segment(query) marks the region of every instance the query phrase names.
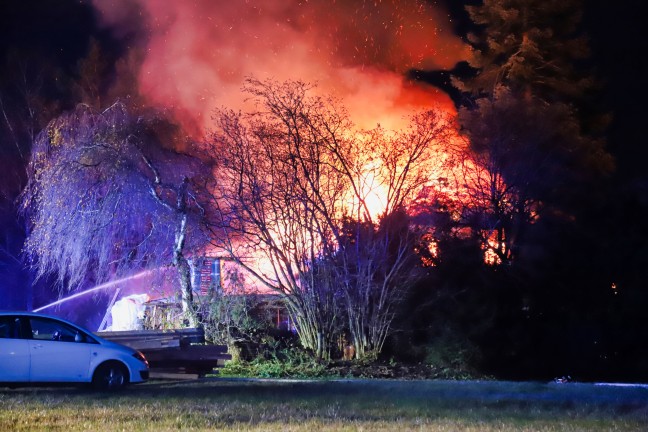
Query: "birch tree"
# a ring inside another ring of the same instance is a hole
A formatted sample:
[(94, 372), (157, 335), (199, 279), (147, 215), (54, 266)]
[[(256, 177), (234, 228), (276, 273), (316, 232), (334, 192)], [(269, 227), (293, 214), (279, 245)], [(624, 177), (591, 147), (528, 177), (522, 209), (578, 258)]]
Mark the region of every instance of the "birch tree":
[(51, 121), (35, 140), (28, 173), (29, 181), (21, 196), (23, 210), (29, 221), (29, 231), (24, 250), (36, 268), (38, 276), (55, 275), (63, 286), (72, 289), (89, 282), (98, 283), (146, 269), (159, 269), (171, 264), (177, 269), (184, 310), (194, 326), (191, 279), (187, 255), (199, 240), (198, 232), (199, 207), (194, 199), (191, 178), (199, 172), (199, 165), (192, 159), (168, 149), (175, 132), (167, 121), (155, 116), (133, 116), (122, 103), (116, 103), (100, 113), (84, 105)]

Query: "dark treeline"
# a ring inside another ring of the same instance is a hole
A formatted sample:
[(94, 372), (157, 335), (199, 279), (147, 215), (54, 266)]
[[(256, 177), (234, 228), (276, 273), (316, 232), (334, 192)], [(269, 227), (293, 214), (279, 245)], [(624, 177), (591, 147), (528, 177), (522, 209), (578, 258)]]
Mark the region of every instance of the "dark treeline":
[[(587, 2), (582, 16), (579, 1), (544, 1), (471, 1), (468, 12), (451, 2), (458, 30), (475, 49), (475, 58), (451, 71), (416, 71), (411, 74), (448, 89), (458, 105), (460, 122), (485, 173), (502, 189), (470, 191), (475, 205), (452, 209), (462, 216), (456, 219), (440, 201), (429, 212), (435, 223), (434, 238), (438, 252), (425, 276), (409, 293), (396, 318), (394, 333), (383, 355), (416, 361), (435, 359), (457, 366), (512, 379), (547, 379), (568, 374), (578, 380), (648, 380), (648, 350), (642, 340), (648, 333), (644, 310), (648, 304), (648, 180), (640, 125), (645, 113), (641, 83), (646, 71), (646, 58), (641, 53), (639, 1)], [(32, 142), (49, 121), (81, 102), (100, 109), (117, 97), (136, 96), (130, 76), (116, 75), (116, 66), (141, 34), (115, 36), (101, 26), (90, 2), (33, 0), (29, 2), (2, 2), (0, 8), (0, 277), (2, 293), (0, 308), (28, 309), (58, 294), (46, 280), (32, 289), (33, 275), (21, 253), (26, 232), (15, 203), (25, 184)], [(484, 248), (490, 249), (495, 262), (484, 262)], [(610, 21), (623, 21), (623, 29), (610, 25)]]
[(137, 35), (120, 33), (119, 38), (101, 26), (91, 2), (62, 1), (58, 2), (31, 0), (27, 2), (9, 1), (0, 3), (0, 223), (2, 227), (0, 242), (0, 280), (2, 284), (2, 300), (0, 307), (30, 309), (46, 302), (56, 295), (56, 288), (46, 279), (35, 285), (33, 275), (21, 252), (25, 236), (25, 224), (18, 215), (16, 200), (27, 181), (27, 170), (33, 141), (48, 122), (63, 112), (72, 109), (80, 102), (95, 106), (101, 105), (101, 96), (112, 96), (123, 81), (117, 78), (115, 67), (126, 52), (126, 47), (137, 39)]
[[(420, 283), (403, 310), (403, 340), (395, 339), (398, 351), (405, 345), (424, 346), (433, 342), (448, 348), (431, 350), (434, 355), (446, 355), (458, 362), (472, 362), (482, 370), (502, 377), (548, 379), (569, 374), (577, 379), (646, 380), (647, 350), (642, 342), (648, 330), (644, 314), (648, 293), (644, 287), (648, 270), (647, 214), (645, 152), (638, 126), (646, 113), (642, 90), (635, 86), (646, 72), (646, 59), (635, 50), (646, 41), (637, 32), (641, 7), (638, 2), (586, 2), (584, 10), (579, 2), (488, 1), (470, 3), (476, 7), (456, 11), (457, 27), (476, 50), (470, 64), (456, 67), (451, 92), (460, 109), (463, 128), (491, 159), (509, 184), (524, 183), (516, 196), (538, 201), (532, 220), (510, 215), (520, 225), (500, 226), (516, 234), (510, 258), (504, 265), (488, 266), (480, 258), (480, 239), (449, 238), (442, 246), (438, 266), (430, 269), (427, 280)], [(524, 130), (508, 136), (525, 137), (521, 154), (512, 147), (504, 152), (526, 167), (520, 172), (511, 171), (497, 154), (510, 123), (519, 123), (526, 109), (538, 102), (549, 111), (565, 108), (563, 132), (570, 122), (577, 132), (569, 139), (575, 146), (568, 157), (560, 156), (560, 149), (542, 152), (543, 158), (534, 157), (533, 141), (545, 132), (536, 126), (546, 118), (537, 110)], [(523, 102), (508, 113), (501, 99), (504, 91)], [(448, 86), (450, 74), (432, 74), (419, 76)], [(584, 159), (569, 158), (585, 148)], [(501, 113), (498, 117), (488, 117), (489, 110)]]
[(0, 9), (0, 217), (2, 228), (2, 239), (0, 245), (0, 279), (2, 283), (3, 308), (23, 308), (31, 306), (32, 280), (20, 253), (25, 235), (23, 222), (19, 220), (14, 202), (26, 181), (26, 168), (30, 155), (31, 144), (35, 136), (48, 121), (63, 110), (73, 107), (76, 99), (73, 93), (77, 62), (85, 56), (91, 36), (98, 33), (91, 8), (78, 6), (72, 2), (2, 2)]

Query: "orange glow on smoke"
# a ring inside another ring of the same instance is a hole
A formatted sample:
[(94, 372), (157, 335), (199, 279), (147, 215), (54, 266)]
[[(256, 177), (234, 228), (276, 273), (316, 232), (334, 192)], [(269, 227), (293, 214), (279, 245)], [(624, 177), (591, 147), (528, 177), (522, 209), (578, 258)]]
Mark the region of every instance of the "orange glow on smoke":
[(268, 0), (225, 1), (211, 0), (171, 1), (151, 0), (95, 0), (95, 5), (109, 24), (123, 27), (138, 4), (140, 16), (145, 17), (150, 34), (139, 79), (140, 92), (152, 104), (170, 107), (184, 126), (197, 135), (209, 130), (213, 110), (218, 107), (242, 108), (244, 104), (240, 89), (246, 76), (282, 81), (293, 79), (316, 83), (322, 92), (333, 94), (342, 99), (357, 126), (371, 129), (379, 123), (389, 129), (400, 127), (404, 114), (436, 104), (454, 113), (453, 106), (447, 95), (434, 88), (426, 88), (406, 82), (403, 77), (408, 69), (448, 69), (467, 57), (468, 47), (451, 32), (447, 15), (441, 10), (421, 1), (373, 0), (367, 1), (304, 0), (300, 1)]

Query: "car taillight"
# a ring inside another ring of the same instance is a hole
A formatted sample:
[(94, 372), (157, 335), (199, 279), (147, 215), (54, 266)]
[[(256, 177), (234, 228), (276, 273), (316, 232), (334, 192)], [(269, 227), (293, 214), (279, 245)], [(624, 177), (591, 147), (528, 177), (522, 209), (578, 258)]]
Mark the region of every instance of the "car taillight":
[(146, 364), (147, 368), (149, 366), (148, 362), (144, 355), (140, 352), (137, 352), (133, 354), (133, 357), (141, 361)]

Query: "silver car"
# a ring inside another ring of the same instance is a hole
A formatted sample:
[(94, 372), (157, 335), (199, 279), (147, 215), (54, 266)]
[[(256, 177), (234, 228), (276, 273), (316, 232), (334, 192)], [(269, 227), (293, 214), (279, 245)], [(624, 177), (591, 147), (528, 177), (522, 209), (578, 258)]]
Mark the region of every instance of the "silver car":
[(96, 389), (109, 390), (119, 389), (130, 383), (138, 383), (146, 381), (149, 375), (148, 361), (141, 353), (133, 349), (101, 338), (85, 329), (65, 320), (37, 313), (23, 312), (0, 312), (0, 385), (12, 387), (25, 384), (78, 383), (91, 383)]

